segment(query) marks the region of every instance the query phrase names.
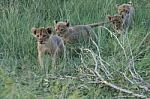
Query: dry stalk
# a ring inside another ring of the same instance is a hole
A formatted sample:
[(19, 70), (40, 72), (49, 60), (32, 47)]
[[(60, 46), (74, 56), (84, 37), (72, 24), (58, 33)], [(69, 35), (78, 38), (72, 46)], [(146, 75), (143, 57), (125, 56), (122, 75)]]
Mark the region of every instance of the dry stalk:
[(94, 71), (97, 76), (98, 76), (102, 83), (110, 87), (122, 92), (133, 95), (134, 96), (140, 98), (147, 98), (145, 95), (137, 94), (129, 90), (119, 87), (114, 84), (108, 82), (102, 77), (103, 76), (99, 74), (97, 68), (98, 70), (98, 64), (95, 56), (92, 51), (91, 52), (88, 48), (88, 50), (91, 54), (94, 60), (95, 64), (95, 70)]
[[(128, 45), (130, 50), (131, 58), (130, 60), (129, 58), (129, 62), (128, 67), (133, 79), (134, 79), (134, 81), (138, 86), (146, 91), (150, 90), (148, 89), (149, 88), (143, 85), (140, 85), (144, 83), (144, 81), (142, 77), (137, 73), (135, 67), (134, 58), (131, 48), (131, 46), (128, 38)], [(147, 35), (146, 36), (147, 38)]]
[(126, 60), (128, 59), (127, 56), (126, 52), (123, 46), (117, 37), (114, 32), (110, 31), (109, 29), (104, 26), (100, 26), (98, 27), (103, 28), (107, 30), (111, 35), (112, 36), (114, 36), (120, 46), (123, 50)]
[[(118, 43), (121, 47), (123, 49), (126, 60), (129, 61), (128, 68), (134, 80), (135, 81), (130, 80), (127, 76), (124, 75), (125, 79), (127, 79), (130, 83), (134, 84), (132, 83), (135, 82), (134, 85), (136, 83), (138, 86), (146, 91), (149, 91), (148, 87), (141, 85), (140, 86), (140, 82), (139, 84), (136, 80), (140, 81), (142, 84), (144, 82), (143, 78), (137, 73), (135, 68), (134, 59), (131, 47), (129, 40), (128, 38), (128, 44), (130, 52), (131, 58), (132, 59), (128, 59), (127, 56), (126, 52), (123, 46), (120, 42), (116, 35), (107, 28), (103, 26), (99, 26), (102, 28), (106, 29), (111, 35), (112, 36), (113, 35), (116, 39), (118, 42)], [(147, 34), (142, 41), (139, 46), (139, 48), (148, 36), (150, 33), (150, 32), (148, 33)]]

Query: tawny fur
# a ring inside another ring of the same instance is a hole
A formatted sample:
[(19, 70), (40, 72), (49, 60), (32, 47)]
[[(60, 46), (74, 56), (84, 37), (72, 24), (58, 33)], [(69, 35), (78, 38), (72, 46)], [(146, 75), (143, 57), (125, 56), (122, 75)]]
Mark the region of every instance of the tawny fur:
[(133, 15), (134, 13), (134, 9), (132, 5), (132, 3), (127, 3), (129, 4), (125, 4), (117, 5), (117, 12), (119, 15), (123, 15), (128, 14)]
[(47, 52), (52, 58), (52, 62), (56, 63), (54, 62), (58, 61), (57, 58), (61, 55), (59, 54), (63, 54), (64, 49), (64, 45), (63, 41), (59, 36), (53, 35), (50, 27), (46, 28), (32, 28), (32, 30), (31, 30), (33, 34), (33, 36), (37, 39), (37, 43), (38, 57), (40, 66), (44, 67), (42, 66), (44, 65), (43, 62), (43, 57)]
[(115, 14), (117, 15), (112, 16), (108, 16), (109, 21), (110, 21), (113, 28), (117, 33), (118, 34), (120, 34), (118, 35), (122, 34), (122, 31), (124, 31), (123, 23), (123, 19), (121, 15)]
[(128, 30), (129, 26), (131, 26), (131, 23), (133, 23), (134, 9), (131, 3), (130, 4), (126, 4), (118, 5), (117, 8), (117, 14), (112, 16), (108, 16), (109, 21), (112, 23), (112, 26), (114, 29), (115, 30), (120, 34), (121, 34), (127, 30)]
[(135, 13), (134, 8), (132, 4), (133, 3), (128, 3), (130, 4), (124, 4), (117, 6), (117, 10), (119, 15), (122, 15), (123, 19), (123, 26), (124, 30), (128, 29), (131, 24), (133, 23), (133, 19), (134, 13)]
[(63, 21), (59, 22), (55, 21), (55, 29), (57, 33), (59, 36), (63, 37), (64, 41), (68, 43), (73, 43), (77, 41), (82, 38), (84, 40), (90, 40), (88, 39), (92, 36), (91, 35), (92, 28), (105, 24), (103, 23), (98, 23), (86, 25), (81, 25), (71, 26), (70, 27), (69, 22), (65, 21), (66, 22), (61, 22)]

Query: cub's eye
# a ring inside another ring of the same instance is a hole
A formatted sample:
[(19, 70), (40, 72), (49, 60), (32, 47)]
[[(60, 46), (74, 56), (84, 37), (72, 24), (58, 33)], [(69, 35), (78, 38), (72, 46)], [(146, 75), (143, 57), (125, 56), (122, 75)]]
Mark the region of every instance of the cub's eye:
[(36, 36), (39, 37), (39, 35)]

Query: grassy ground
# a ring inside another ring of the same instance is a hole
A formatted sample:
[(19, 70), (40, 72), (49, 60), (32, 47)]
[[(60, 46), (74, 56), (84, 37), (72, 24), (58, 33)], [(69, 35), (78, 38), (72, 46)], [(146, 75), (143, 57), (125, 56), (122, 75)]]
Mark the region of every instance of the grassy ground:
[[(145, 82), (143, 86), (149, 87), (147, 83), (150, 83), (150, 43), (148, 39), (150, 38), (150, 4), (149, 0), (132, 0), (133, 4), (135, 8), (135, 22), (132, 30), (124, 35), (118, 39), (111, 35), (110, 36), (111, 32), (104, 28), (100, 27), (94, 30), (95, 32), (97, 49), (94, 43), (92, 46), (94, 47), (86, 48), (92, 52), (83, 51), (78, 55), (67, 50), (66, 53), (66, 60), (62, 61), (56, 70), (52, 69), (51, 63), (47, 57), (46, 59), (46, 66), (49, 70), (46, 76), (39, 68), (37, 61), (36, 41), (31, 34), (31, 28), (34, 27), (53, 26), (53, 20), (64, 20), (66, 19), (70, 21), (71, 25), (82, 24), (87, 24), (102, 21), (106, 21), (108, 15), (112, 15), (116, 13), (115, 5), (125, 3), (129, 0), (0, 0), (0, 99), (55, 99), (59, 98), (62, 99), (66, 98), (71, 99), (76, 99), (80, 98), (87, 99), (104, 99), (121, 98), (123, 95), (126, 98), (134, 98), (131, 94), (127, 94), (110, 87), (97, 81), (102, 81), (93, 73), (95, 66), (94, 57), (97, 56), (98, 66), (98, 72), (102, 75), (105, 80), (123, 88), (130, 90), (136, 93), (146, 95), (144, 96), (150, 97), (150, 93), (142, 88), (139, 87), (139, 83), (142, 81), (135, 80), (136, 77), (140, 79), (139, 75), (143, 78), (144, 82)], [(135, 68), (136, 72), (131, 73), (130, 70), (134, 71), (133, 65)], [(105, 26), (112, 31), (109, 25)], [(135, 75), (135, 78), (132, 76)], [(130, 80), (126, 79), (129, 78)]]

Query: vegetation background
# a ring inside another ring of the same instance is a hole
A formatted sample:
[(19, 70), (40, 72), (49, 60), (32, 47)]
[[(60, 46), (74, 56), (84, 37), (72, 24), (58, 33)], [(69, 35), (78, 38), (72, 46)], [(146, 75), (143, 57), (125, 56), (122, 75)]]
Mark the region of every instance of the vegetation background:
[[(83, 51), (78, 55), (74, 54), (69, 54), (68, 49), (66, 52), (66, 59), (62, 61), (56, 70), (53, 69), (46, 57), (46, 66), (49, 67), (47, 75), (40, 70), (37, 61), (37, 56), (36, 41), (31, 34), (31, 27), (42, 27), (53, 26), (53, 21), (56, 20), (60, 21), (66, 19), (70, 21), (71, 25), (83, 24), (87, 24), (102, 21), (108, 21), (107, 16), (117, 13), (115, 6), (117, 4), (121, 4), (129, 2), (129, 0), (0, 0), (0, 99), (55, 99), (59, 98), (62, 99), (66, 98), (71, 99), (98, 99), (127, 98), (138, 99), (131, 94), (127, 94), (115, 89), (108, 86), (100, 82), (101, 80), (95, 76), (95, 74), (90, 71), (94, 71), (95, 62), (92, 56), (98, 56), (102, 59), (98, 59), (103, 63), (98, 64), (98, 72), (109, 82), (126, 89), (131, 90), (136, 93), (146, 95), (144, 96), (150, 97), (150, 92), (145, 90), (138, 86), (140, 81), (135, 80), (133, 76), (130, 71), (131, 69), (127, 68), (130, 64), (130, 59), (135, 67), (135, 73), (137, 78), (142, 77), (144, 82), (147, 82), (146, 86), (149, 87), (150, 79), (150, 40), (149, 42), (150, 34), (150, 4), (149, 0), (132, 0), (133, 5), (135, 9), (134, 25), (130, 31), (118, 39), (114, 38), (116, 37), (110, 34), (114, 32), (109, 25), (106, 25), (107, 28), (101, 27), (94, 29), (94, 31), (96, 38), (97, 49), (87, 48), (90, 52), (88, 53)], [(93, 43), (93, 48), (95, 46)], [(110, 32), (107, 30), (108, 28)], [(110, 75), (110, 77), (106, 76)]]

